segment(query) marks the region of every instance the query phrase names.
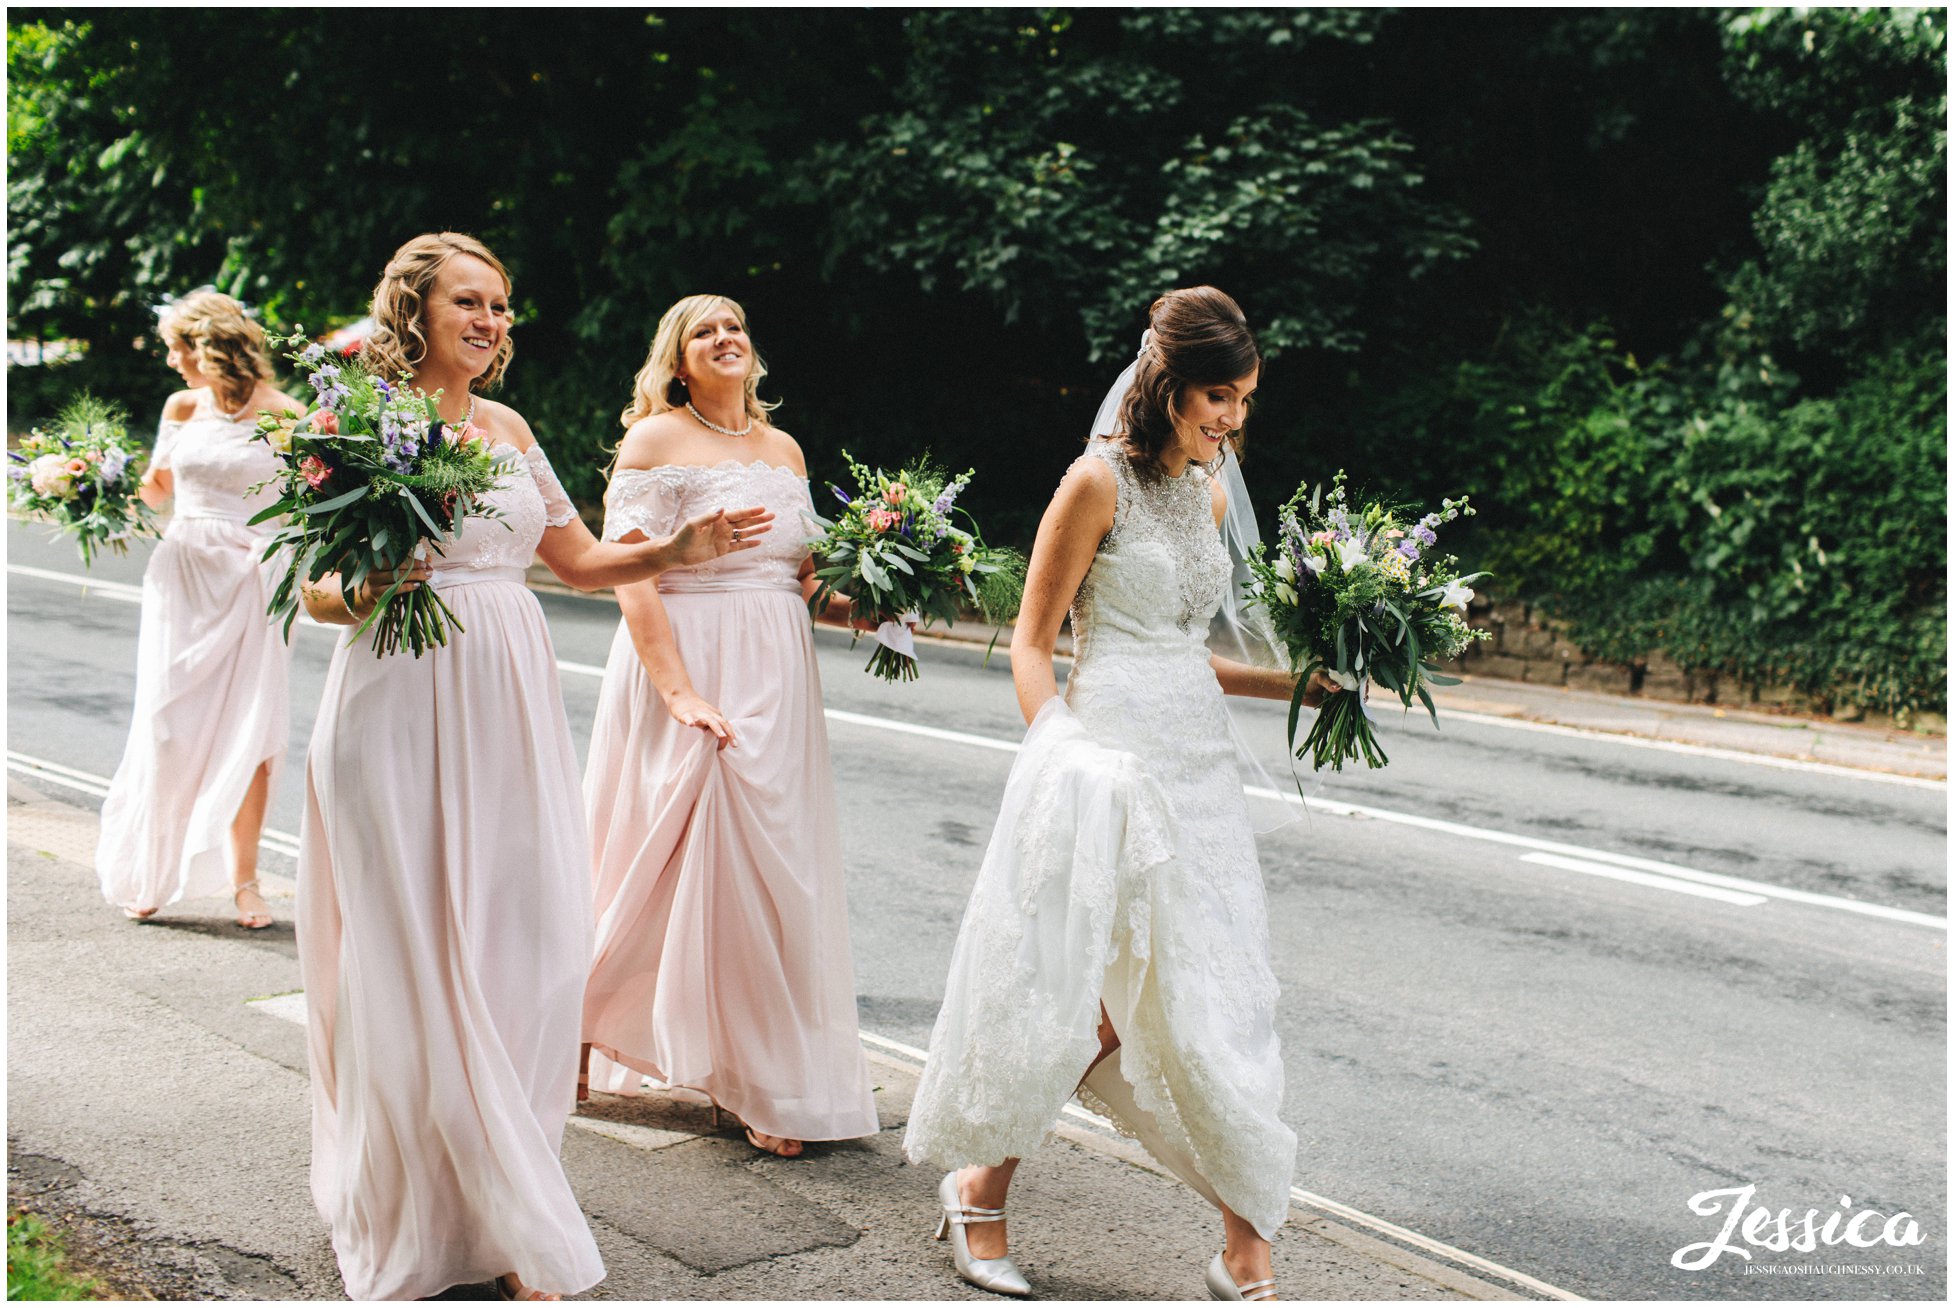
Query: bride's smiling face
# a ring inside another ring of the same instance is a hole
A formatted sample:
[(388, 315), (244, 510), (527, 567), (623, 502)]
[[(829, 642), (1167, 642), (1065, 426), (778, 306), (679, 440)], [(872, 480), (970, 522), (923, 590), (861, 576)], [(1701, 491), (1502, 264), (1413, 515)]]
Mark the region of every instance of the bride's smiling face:
[(1245, 424), (1249, 401), (1259, 382), (1259, 367), (1230, 382), (1217, 385), (1186, 385), (1181, 388), (1175, 407), (1176, 427), (1180, 451), (1191, 461), (1207, 464), (1219, 455), (1222, 441)]

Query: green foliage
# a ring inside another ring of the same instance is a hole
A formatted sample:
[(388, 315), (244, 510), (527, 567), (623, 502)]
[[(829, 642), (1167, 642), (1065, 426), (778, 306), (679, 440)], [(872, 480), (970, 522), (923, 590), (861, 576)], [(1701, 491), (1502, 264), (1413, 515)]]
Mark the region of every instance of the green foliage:
[(1368, 43), (1379, 20), (1376, 15), (1162, 11), (1088, 12), (1028, 23), (1019, 11), (925, 13), (910, 18), (914, 49), (895, 108), (867, 120), (864, 142), (836, 141), (817, 156), (820, 190), (841, 212), (830, 260), (853, 256), (874, 270), (913, 274), (926, 291), (943, 284), (994, 302), (1004, 320), (1079, 321), (1092, 359), (1124, 354), (1143, 305), (1168, 287), (1208, 282), (1241, 289), (1268, 354), (1299, 347), (1355, 350), (1365, 339), (1358, 309), (1380, 283), (1413, 278), (1472, 250), (1458, 209), (1423, 193), (1411, 141), (1384, 119), (1330, 120), (1311, 106), (1305, 77), (1314, 46)]
[(1889, 347), (1944, 304), (1946, 224), (1945, 10), (1764, 9), (1739, 14), (1726, 25), (1726, 71), (1738, 99), (1799, 125), (1803, 138), (1775, 161), (1753, 220), (1760, 253), (1739, 266), (1729, 281), (1730, 297), (1768, 333), (1802, 350), (1841, 352)]
[(1946, 387), (1944, 338), (1936, 332), (1873, 359), (1836, 396), (1801, 400), (1771, 413), (1733, 407), (1690, 416), (1672, 473), (1669, 499), (1674, 522), (1690, 559), (1675, 643), (1686, 662), (1733, 672), (1751, 681), (1788, 684), (1822, 698), (1838, 697), (1883, 709), (1946, 708), (1946, 657)]
[(10, 1210), (8, 1226), (7, 1273), (7, 1297), (11, 1300), (91, 1300), (102, 1296), (100, 1285), (91, 1279), (78, 1276), (67, 1269), (60, 1239), (34, 1214)]
[(1491, 455), (1477, 552), (1501, 577), (1504, 593), (1525, 597), (1567, 620), (1574, 641), (1601, 658), (1628, 662), (1665, 649), (1683, 666), (1885, 709), (1944, 708), (1945, 384), (1943, 339), (1936, 332), (1875, 358), (1834, 397), (1798, 399), (1788, 379), (1752, 355), (1642, 368), (1599, 326), (1567, 335), (1537, 323), (1516, 331), (1498, 360), (1461, 366), (1453, 388), (1474, 449)]
[[(148, 415), (178, 383), (159, 363), (149, 305), (209, 281), (259, 306), (269, 327), (359, 316), (387, 254), (416, 231), (469, 230), (496, 248), (516, 278), (518, 359), (503, 397), (525, 413), (573, 495), (594, 500), (657, 315), (679, 295), (711, 289), (740, 299), (817, 479), (835, 475), (839, 448), (892, 468), (926, 445), (977, 471), (969, 505), (998, 541), (1023, 545), (1151, 299), (1170, 287), (1208, 280), (1241, 300), (1270, 354), (1249, 439), (1254, 483), (1270, 498), (1334, 465), (1414, 502), (1469, 488), (1483, 513), (1456, 548), (1569, 618), (1594, 653), (1630, 660), (1667, 647), (1693, 666), (1844, 685), (1878, 704), (1944, 702), (1930, 669), (1944, 589), (1903, 570), (1878, 542), (1938, 533), (1919, 500), (1940, 485), (1931, 344), (1945, 335), (1944, 10), (769, 10), (584, 11), (547, 25), (518, 10), (390, 12), (387, 46), (448, 51), (440, 62), (346, 57), (346, 22), (330, 9), (247, 17), (199, 11), (13, 9), (9, 24), (9, 334), (81, 342), (78, 361), (10, 371), (9, 424), (22, 431), (84, 386)], [(1886, 535), (1826, 490), (1876, 466)], [(185, 86), (184, 68), (231, 69), (218, 95)], [(1813, 525), (1841, 522), (1838, 550)]]

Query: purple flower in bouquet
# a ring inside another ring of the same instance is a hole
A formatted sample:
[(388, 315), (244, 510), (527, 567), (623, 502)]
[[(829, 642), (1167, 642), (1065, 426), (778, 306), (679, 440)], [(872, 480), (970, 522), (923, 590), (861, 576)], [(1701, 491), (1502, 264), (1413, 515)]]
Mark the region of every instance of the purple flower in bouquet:
[(341, 370), (335, 365), (325, 362), (308, 378), (315, 391), (319, 405), (328, 410), (333, 410), (351, 394), (350, 389), (340, 380)]

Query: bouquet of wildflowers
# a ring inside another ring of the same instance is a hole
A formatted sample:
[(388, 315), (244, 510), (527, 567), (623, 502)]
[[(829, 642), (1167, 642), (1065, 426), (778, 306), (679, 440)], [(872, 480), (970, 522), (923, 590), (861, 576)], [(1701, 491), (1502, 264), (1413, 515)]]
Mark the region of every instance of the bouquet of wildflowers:
[[(1459, 577), (1456, 557), (1435, 558), (1438, 527), (1473, 512), (1466, 498), (1444, 500), (1440, 510), (1412, 522), (1399, 509), (1375, 502), (1354, 513), (1346, 502), (1343, 472), (1337, 473), (1325, 503), (1324, 489), (1301, 487), (1280, 512), (1275, 549), (1259, 545), (1251, 561), (1250, 600), (1265, 609), (1301, 675), (1288, 720), (1288, 742), (1298, 758), (1309, 755), (1315, 769), (1336, 769), (1360, 755), (1371, 769), (1388, 763), (1361, 702), (1361, 686), (1373, 678), (1399, 696), (1407, 710), (1415, 694), (1437, 722), (1436, 710), (1425, 684), (1457, 684), (1457, 679), (1441, 675), (1434, 660), (1453, 658), (1487, 633), (1470, 629), (1463, 614), (1474, 593), (1469, 584), (1487, 574)], [(1321, 669), (1349, 693), (1329, 696), (1303, 744), (1296, 741), (1299, 711), (1309, 675)]]
[[(923, 455), (892, 474), (858, 464), (843, 451), (857, 489), (853, 496), (834, 485), (829, 488), (845, 508), (833, 521), (810, 515), (820, 535), (809, 542), (820, 586), (808, 601), (811, 613), (820, 613), (833, 593), (852, 599), (857, 620), (877, 621), (876, 648), (866, 669), (886, 680), (914, 680), (919, 674), (907, 622), (936, 618), (951, 626), (968, 602), (987, 622), (1002, 623), (1016, 616), (1022, 597), (1026, 562), (1016, 551), (986, 546), (967, 512), (957, 509), (954, 503), (971, 478), (971, 471), (950, 480)], [(953, 514), (961, 514), (969, 529), (954, 524)]]
[[(422, 543), (454, 540), (465, 516), (495, 516), (478, 501), (501, 477), (479, 428), (450, 429), (441, 419), (435, 401), (404, 381), (390, 382), (367, 370), (357, 358), (338, 356), (296, 334), (272, 340), (275, 347), (296, 347), (287, 355), (315, 391), (315, 407), (301, 416), (260, 415), (257, 434), (280, 456), (279, 500), (255, 516), (253, 522), (286, 518), (265, 552), (267, 560), (285, 550), (289, 561), (274, 591), (271, 612), (285, 616), (287, 633), (298, 610), (300, 585), (336, 572), (350, 608), (357, 587), (374, 573), (390, 574), (420, 556)], [(372, 630), (375, 655), (395, 653), (404, 643), (416, 658), (432, 645), (446, 645), (449, 627), (463, 630), (431, 585), (406, 590), (394, 579), (357, 632)]]
[(68, 403), (48, 430), (36, 429), (9, 453), (9, 500), (15, 510), (75, 536), (85, 565), (91, 565), (95, 548), (105, 545), (122, 554), (131, 535), (155, 533), (153, 514), (136, 496), (149, 456), (129, 434), (125, 412), (84, 392)]

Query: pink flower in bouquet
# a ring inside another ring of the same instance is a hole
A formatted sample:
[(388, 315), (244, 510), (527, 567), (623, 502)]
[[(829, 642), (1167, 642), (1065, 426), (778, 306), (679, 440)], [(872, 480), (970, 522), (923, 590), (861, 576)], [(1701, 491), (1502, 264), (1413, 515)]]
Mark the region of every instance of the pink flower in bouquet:
[(905, 484), (898, 482), (890, 484), (884, 492), (884, 499), (892, 505), (899, 506), (903, 503), (907, 493), (907, 488)]
[(100, 463), (102, 457), (99, 451), (90, 451), (84, 456), (88, 463), (95, 464)]
[(484, 428), (471, 422), (466, 422), (457, 427), (450, 426), (446, 429), (450, 435), (453, 443), (459, 445), (485, 439), (486, 433)]
[(878, 509), (871, 509), (866, 515), (869, 526), (875, 531), (884, 532), (895, 526), (900, 520), (900, 515), (888, 510)]
[(317, 434), (332, 436), (339, 433), (339, 420), (336, 413), (326, 409), (320, 409), (310, 416), (310, 428)]
[(331, 477), (331, 469), (322, 459), (315, 455), (309, 455), (300, 461), (298, 469), (308, 486), (317, 492)]
[(80, 457), (72, 457), (66, 461), (65, 469), (70, 476), (80, 476), (88, 471), (88, 462)]

